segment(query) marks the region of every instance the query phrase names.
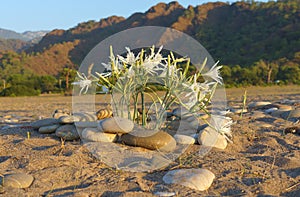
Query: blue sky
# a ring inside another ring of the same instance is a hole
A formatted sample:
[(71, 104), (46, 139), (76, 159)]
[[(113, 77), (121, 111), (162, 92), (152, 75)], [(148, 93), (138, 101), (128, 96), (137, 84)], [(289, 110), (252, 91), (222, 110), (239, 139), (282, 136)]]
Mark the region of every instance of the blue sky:
[[(23, 32), (29, 30), (33, 31), (38, 30), (68, 29), (77, 25), (78, 23), (90, 20), (94, 20), (98, 21), (103, 18), (113, 15), (128, 17), (135, 12), (144, 12), (154, 5), (160, 2), (164, 2), (167, 3), (172, 1), (148, 0), (82, 0), (1, 0), (0, 23), (0, 28), (13, 30), (19, 32)], [(178, 0), (179, 3), (185, 7), (192, 4), (193, 6), (203, 4), (209, 0)], [(231, 0), (226, 2), (233, 2)]]

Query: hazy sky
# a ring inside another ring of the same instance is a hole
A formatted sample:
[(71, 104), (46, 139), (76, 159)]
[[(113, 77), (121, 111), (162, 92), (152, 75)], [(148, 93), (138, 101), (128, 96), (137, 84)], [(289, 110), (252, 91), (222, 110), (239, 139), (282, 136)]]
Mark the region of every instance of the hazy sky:
[[(78, 23), (90, 20), (94, 20), (98, 21), (102, 18), (114, 15), (127, 17), (136, 12), (144, 12), (154, 5), (162, 1), (158, 0), (5, 0), (1, 1), (0, 18), (0, 28), (13, 30), (18, 32), (41, 30), (68, 29), (77, 25)], [(185, 7), (192, 4), (193, 6), (203, 4), (209, 0), (178, 0), (179, 3)], [(172, 1), (163, 1), (163, 2), (167, 3)], [(225, 2), (233, 2), (231, 0)]]

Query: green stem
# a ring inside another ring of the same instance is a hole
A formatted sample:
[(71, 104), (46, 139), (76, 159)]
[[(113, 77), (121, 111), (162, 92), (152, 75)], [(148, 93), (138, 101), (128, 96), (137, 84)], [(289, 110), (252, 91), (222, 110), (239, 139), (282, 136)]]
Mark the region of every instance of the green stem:
[(142, 109), (142, 125), (145, 126), (146, 126), (146, 116), (145, 105), (144, 90), (141, 91), (141, 95)]

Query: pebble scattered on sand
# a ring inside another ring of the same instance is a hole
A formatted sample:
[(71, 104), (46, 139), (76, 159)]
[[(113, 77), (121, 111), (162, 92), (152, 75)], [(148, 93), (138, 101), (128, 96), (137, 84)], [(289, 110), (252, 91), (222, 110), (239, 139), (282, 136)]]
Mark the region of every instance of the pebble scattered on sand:
[(22, 188), (28, 188), (32, 183), (34, 179), (34, 177), (28, 174), (22, 173), (15, 173), (13, 174), (8, 174), (3, 176), (5, 177), (0, 176), (0, 185), (3, 185), (5, 187)]
[(178, 145), (179, 144), (186, 144), (188, 145), (193, 144), (195, 143), (195, 139), (193, 137), (185, 135), (177, 134), (175, 134), (174, 137)]
[(204, 191), (208, 189), (211, 185), (215, 177), (215, 175), (210, 171), (206, 169), (198, 169), (192, 168), (194, 169), (181, 169), (170, 171), (165, 175), (164, 174), (163, 181), (167, 184), (177, 184), (185, 186), (195, 190)]
[(220, 149), (225, 149), (227, 146), (227, 141), (225, 137), (214, 130), (212, 128), (208, 127), (201, 131), (200, 132), (198, 138), (198, 142), (201, 146), (202, 145), (210, 147), (214, 147)]

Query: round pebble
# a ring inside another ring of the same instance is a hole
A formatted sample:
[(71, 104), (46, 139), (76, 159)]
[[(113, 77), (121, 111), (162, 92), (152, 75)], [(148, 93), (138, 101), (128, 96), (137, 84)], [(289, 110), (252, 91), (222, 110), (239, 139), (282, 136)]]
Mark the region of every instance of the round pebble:
[(74, 113), (73, 116), (77, 118), (78, 119), (80, 119), (77, 121), (97, 121), (97, 117), (95, 113), (93, 112), (85, 112), (83, 113)]
[(264, 101), (259, 101), (257, 102), (253, 102), (248, 105), (249, 108), (259, 108), (269, 105), (273, 104), (272, 103)]
[(16, 173), (14, 174), (10, 174), (6, 175), (3, 177), (0, 176), (0, 185), (3, 185), (5, 187), (22, 188), (28, 188), (32, 183), (34, 179), (34, 177), (30, 175), (23, 173)]
[(58, 124), (52, 124), (54, 125), (44, 126), (40, 127), (38, 131), (39, 133), (44, 134), (50, 134), (55, 132), (56, 130), (60, 125)]
[(167, 184), (177, 184), (185, 186), (195, 190), (204, 191), (208, 189), (211, 185), (215, 177), (215, 175), (210, 171), (206, 169), (179, 169), (177, 170), (170, 171), (163, 177), (163, 181)]
[(103, 119), (103, 120), (99, 122), (99, 130), (108, 133), (118, 133), (122, 134), (131, 132), (132, 131), (134, 127), (134, 123), (130, 120), (123, 118), (117, 117), (113, 117), (111, 118)]
[(31, 123), (31, 126), (36, 129), (41, 128), (39, 127), (47, 126), (55, 124), (57, 124), (60, 122), (56, 119), (52, 118), (47, 118), (45, 119), (39, 120)]
[(186, 144), (188, 145), (193, 144), (195, 143), (195, 139), (192, 137), (186, 135), (176, 134), (175, 136), (174, 134), (174, 138), (178, 144)]
[(85, 128), (82, 132), (82, 137), (87, 140), (89, 141), (100, 142), (116, 142), (117, 140), (117, 134), (105, 133), (101, 132), (94, 128)]
[(99, 124), (99, 121), (85, 122), (78, 121), (80, 122), (75, 122), (76, 127), (83, 128), (97, 128)]
[(207, 128), (200, 132), (198, 138), (198, 143), (201, 145), (218, 148), (219, 149), (225, 149), (227, 146), (227, 141), (225, 137), (216, 131), (209, 127), (207, 127)]
[(67, 125), (69, 124), (61, 126), (56, 130), (55, 135), (56, 133), (56, 137), (57, 136), (65, 140), (66, 140), (70, 141), (79, 139), (80, 137), (77, 131), (75, 126), (73, 125)]
[(80, 121), (80, 117), (74, 116), (62, 116), (59, 118), (59, 122), (63, 124), (72, 124), (72, 123)]
[(131, 134), (126, 134), (122, 135), (121, 139), (124, 144), (146, 148), (152, 150), (158, 150), (162, 151), (167, 152), (173, 151), (176, 147), (176, 142), (174, 138), (172, 136), (165, 132), (161, 131), (159, 131), (151, 135), (143, 136), (144, 133), (148, 133), (152, 131), (142, 130), (141, 129), (142, 134), (133, 135)]

